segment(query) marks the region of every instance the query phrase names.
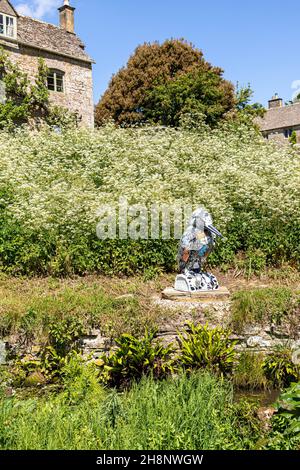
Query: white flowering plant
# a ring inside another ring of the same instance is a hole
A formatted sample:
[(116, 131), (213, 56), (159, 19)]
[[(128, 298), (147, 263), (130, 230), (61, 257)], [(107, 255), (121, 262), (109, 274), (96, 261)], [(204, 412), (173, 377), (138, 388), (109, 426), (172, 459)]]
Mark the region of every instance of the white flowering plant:
[(97, 130), (68, 129), (58, 133), (46, 127), (41, 130), (18, 129), (13, 132), (0, 131), (0, 184), (1, 232), (0, 239), (1, 269), (12, 273), (35, 274), (63, 274), (95, 272), (130, 274), (152, 268), (169, 271), (175, 268), (178, 240), (99, 240), (96, 235), (97, 211), (103, 205), (117, 203), (120, 197), (126, 197), (130, 204), (191, 204), (195, 207), (204, 206), (212, 213), (215, 224), (225, 236), (210, 259), (213, 265), (230, 265), (239, 252), (254, 265), (279, 265), (285, 261), (300, 266), (300, 155), (293, 146), (279, 147), (265, 140), (253, 129), (242, 125), (234, 127), (228, 123), (212, 130), (204, 126), (197, 129), (144, 127), (122, 129), (109, 124)]

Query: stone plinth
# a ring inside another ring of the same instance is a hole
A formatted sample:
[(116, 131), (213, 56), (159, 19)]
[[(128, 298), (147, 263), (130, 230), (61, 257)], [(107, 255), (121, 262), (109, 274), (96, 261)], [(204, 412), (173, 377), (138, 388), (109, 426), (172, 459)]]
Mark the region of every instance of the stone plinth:
[(162, 298), (168, 300), (183, 302), (195, 302), (204, 303), (225, 301), (229, 299), (230, 295), (229, 290), (225, 287), (221, 287), (216, 290), (203, 291), (189, 292), (184, 292), (176, 290), (173, 288), (169, 288), (165, 289), (162, 293)]

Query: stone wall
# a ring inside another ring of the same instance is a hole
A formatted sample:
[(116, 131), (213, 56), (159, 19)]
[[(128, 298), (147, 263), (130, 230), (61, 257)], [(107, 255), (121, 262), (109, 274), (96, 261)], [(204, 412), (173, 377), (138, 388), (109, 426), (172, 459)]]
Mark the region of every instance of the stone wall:
[[(162, 307), (166, 309), (165, 320), (161, 320), (157, 336), (165, 345), (172, 343), (179, 348), (178, 337), (178, 332), (183, 333), (188, 322), (205, 325), (206, 323), (212, 328), (219, 326), (226, 328), (231, 327), (229, 325), (231, 317), (230, 313), (231, 305), (230, 301), (215, 302), (204, 304), (200, 304), (196, 302), (184, 303), (157, 299), (156, 302)], [(285, 345), (294, 350), (300, 350), (300, 329), (295, 328), (288, 322), (283, 322), (281, 326), (273, 325), (255, 325), (247, 326), (238, 334), (233, 332), (231, 338), (237, 342), (236, 347), (237, 352), (248, 351), (267, 354), (272, 352), (279, 346)], [(82, 344), (83, 350), (86, 356), (90, 356), (95, 359), (112, 349), (114, 345), (108, 337), (103, 336), (100, 330), (92, 330), (90, 334), (82, 338)]]
[(38, 58), (42, 56), (49, 68), (61, 70), (65, 73), (65, 88), (64, 93), (50, 91), (50, 100), (53, 104), (67, 108), (71, 111), (77, 113), (81, 118), (81, 125), (85, 127), (94, 127), (94, 113), (93, 90), (92, 65), (86, 62), (81, 61), (64, 57), (54, 54), (20, 45), (7, 48), (12, 61), (19, 64), (22, 71), (28, 74), (31, 79), (35, 78), (38, 68)]
[[(290, 139), (285, 137), (284, 129), (278, 129), (280, 130), (264, 132), (264, 135), (269, 139), (267, 140), (274, 141), (279, 143), (288, 144)], [(300, 143), (300, 126), (292, 128), (291, 129), (291, 130), (296, 131), (297, 137), (297, 143)]]
[[(188, 303), (157, 299), (152, 300), (166, 312), (162, 316), (157, 335), (158, 339), (166, 346), (171, 343), (179, 349), (178, 333), (184, 333), (188, 323), (207, 325), (211, 328), (221, 326), (225, 328), (230, 327), (231, 313), (231, 301), (222, 301), (203, 304), (191, 302)], [(245, 326), (242, 332), (232, 332), (231, 339), (236, 341), (236, 351), (240, 353), (245, 351), (268, 354), (277, 349), (278, 346), (285, 346), (289, 348), (300, 356), (300, 328), (286, 320), (280, 326), (271, 324), (263, 325), (258, 324)], [(80, 343), (83, 354), (86, 358), (95, 360), (113, 350), (116, 346), (112, 339), (104, 335), (100, 329), (93, 329), (85, 336), (81, 338)], [(41, 344), (28, 344), (19, 336), (11, 336), (0, 341), (0, 363), (5, 364), (7, 354), (18, 354), (29, 360), (35, 360), (41, 349)]]

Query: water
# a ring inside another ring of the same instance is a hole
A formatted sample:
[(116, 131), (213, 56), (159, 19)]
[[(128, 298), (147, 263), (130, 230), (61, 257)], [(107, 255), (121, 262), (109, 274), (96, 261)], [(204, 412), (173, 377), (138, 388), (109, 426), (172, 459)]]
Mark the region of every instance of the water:
[(258, 402), (261, 407), (267, 407), (274, 404), (280, 396), (281, 390), (249, 390), (251, 391), (238, 389), (234, 394), (234, 400), (238, 402), (243, 399), (246, 399), (254, 402)]

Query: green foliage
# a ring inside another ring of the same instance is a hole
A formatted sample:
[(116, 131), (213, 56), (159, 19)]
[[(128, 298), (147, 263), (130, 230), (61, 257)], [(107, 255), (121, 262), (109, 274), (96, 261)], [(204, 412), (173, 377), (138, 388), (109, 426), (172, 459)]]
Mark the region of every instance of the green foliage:
[(233, 378), (233, 382), (236, 387), (245, 389), (254, 390), (258, 390), (267, 388), (268, 384), (267, 379), (264, 373), (263, 366), (264, 358), (263, 354), (259, 353), (247, 352), (248, 351), (241, 353), (235, 366), (234, 371)]
[(45, 62), (42, 58), (38, 58), (38, 73), (36, 78), (35, 83), (31, 88), (31, 100), (35, 106), (45, 110), (46, 111), (49, 105), (49, 91), (47, 87), (47, 78), (49, 70)]
[(238, 120), (239, 122), (243, 122), (244, 124), (253, 125), (253, 119), (259, 117), (263, 117), (266, 111), (264, 107), (260, 103), (255, 103), (251, 104), (251, 99), (253, 96), (253, 91), (249, 85), (246, 87), (239, 87), (238, 83), (236, 93), (236, 108), (234, 118)]
[(61, 128), (71, 128), (77, 126), (77, 117), (66, 109), (56, 106), (50, 105), (49, 99), (50, 95), (47, 85), (47, 76), (49, 71), (45, 61), (41, 58), (38, 59), (38, 70), (33, 82), (29, 79), (28, 75), (20, 70), (19, 66), (11, 61), (8, 54), (0, 46), (0, 79), (3, 84), (5, 97), (5, 101), (0, 104), (0, 129), (5, 129), (14, 130), (16, 126), (36, 122), (36, 124), (45, 122), (52, 126), (58, 126)]
[(222, 327), (211, 329), (207, 326), (198, 325), (198, 326), (189, 323), (185, 335), (179, 334), (180, 348), (180, 355), (179, 360), (186, 370), (190, 371), (194, 369), (205, 369), (223, 375), (231, 373), (233, 368), (235, 356), (234, 347), (236, 343), (230, 339), (230, 332)]
[(49, 331), (49, 344), (56, 350), (58, 354), (62, 356), (66, 356), (76, 345), (78, 341), (82, 336), (84, 332), (84, 329), (81, 321), (76, 318), (70, 317), (66, 319), (59, 322), (54, 322), (50, 324)]
[(289, 140), (292, 145), (296, 145), (298, 140), (297, 138), (297, 134), (296, 131), (293, 131), (289, 139)]
[(61, 371), (62, 383), (64, 391), (63, 392), (63, 398), (65, 402), (73, 406), (78, 405), (85, 400), (87, 400), (91, 403), (105, 397), (100, 384), (99, 375), (96, 365), (93, 363), (87, 363), (78, 355), (72, 355)]
[(300, 382), (296, 383), (293, 383), (288, 390), (284, 391), (280, 397), (277, 407), (278, 411), (278, 414), (285, 418), (289, 421), (289, 425), (286, 431), (287, 433), (300, 434)]
[(266, 449), (270, 450), (300, 450), (300, 382), (291, 384), (291, 386), (282, 393), (276, 405), (277, 411), (272, 420), (272, 431), (267, 441)]
[(70, 317), (59, 322), (54, 322), (49, 325), (48, 343), (41, 353), (40, 365), (41, 371), (48, 375), (52, 378), (61, 374), (61, 370), (67, 363), (70, 357), (75, 353), (79, 351), (79, 341), (84, 333), (84, 328), (82, 322), (76, 318)]
[(79, 115), (59, 106), (51, 106), (45, 120), (49, 126), (56, 128), (63, 129), (74, 129), (78, 126), (79, 120)]
[(263, 369), (266, 376), (270, 383), (276, 388), (286, 387), (290, 385), (292, 382), (300, 380), (300, 369), (299, 365), (295, 364), (292, 358), (292, 354), (291, 350), (285, 347), (281, 347), (266, 357), (263, 363)]
[(23, 335), (25, 339), (27, 344), (28, 344), (34, 339), (38, 322), (38, 315), (36, 311), (32, 308), (29, 308), (29, 309), (20, 320), (20, 331), (21, 335)]
[(85, 450), (99, 449), (114, 450), (211, 450), (254, 449), (262, 432), (255, 414), (255, 408), (244, 404), (236, 405), (232, 404), (232, 388), (226, 382), (222, 382), (207, 374), (195, 374), (180, 376), (171, 380), (155, 381), (151, 378), (144, 379), (125, 393), (105, 392), (94, 383), (90, 375), (91, 371), (73, 372), (73, 364), (70, 380), (74, 377), (76, 385), (76, 393), (71, 389), (71, 396), (64, 391), (56, 397), (51, 396), (44, 399), (0, 399), (0, 448), (14, 450), (20, 449)]
[(267, 255), (260, 249), (252, 249), (254, 250), (249, 250), (246, 254), (245, 258), (243, 261), (245, 274), (246, 274), (249, 279), (253, 274), (255, 275), (259, 275), (264, 272), (267, 266)]
[(0, 127), (1, 129), (5, 128), (10, 129), (16, 124), (26, 123), (29, 112), (29, 105), (24, 102), (20, 105), (15, 105), (12, 101), (8, 101), (5, 103), (0, 105)]
[(48, 70), (43, 59), (39, 59), (37, 76), (32, 84), (27, 75), (20, 70), (18, 65), (11, 62), (9, 55), (0, 47), (0, 76), (4, 86), (6, 98), (4, 103), (0, 103), (0, 128), (7, 128), (12, 129), (16, 125), (28, 123), (31, 118), (43, 116), (47, 111), (49, 106), (49, 92), (47, 88), (47, 74)]
[(68, 130), (61, 135), (44, 129), (40, 132), (18, 131), (14, 133), (0, 132), (0, 192), (1, 196), (0, 269), (12, 274), (61, 276), (97, 272), (113, 275), (142, 273), (146, 270), (172, 271), (176, 268), (177, 240), (150, 239), (146, 240), (99, 240), (96, 235), (97, 210), (104, 205), (117, 206), (121, 196), (127, 197), (129, 204), (145, 204), (148, 209), (154, 202), (196, 206), (203, 205), (212, 213), (216, 225), (224, 233), (226, 240), (220, 241), (209, 259), (212, 266), (236, 266), (250, 275), (270, 266), (279, 267), (287, 262), (296, 268), (300, 262), (300, 223), (298, 202), (300, 198), (299, 173), (299, 156), (292, 147), (278, 149), (272, 144), (264, 141), (253, 131), (243, 127), (208, 130), (200, 119), (199, 128), (190, 129), (194, 116), (185, 115), (180, 129), (166, 128), (120, 129), (110, 126), (94, 131)]
[[(49, 335), (53, 336), (52, 325), (62, 329), (67, 321), (73, 323), (72, 330), (76, 330), (78, 324), (81, 330), (89, 331), (95, 329), (100, 330), (105, 337), (112, 338), (118, 337), (125, 332), (139, 336), (143, 335), (146, 328), (151, 329), (156, 328), (161, 314), (160, 308), (150, 305), (147, 301), (143, 302), (145, 296), (140, 293), (142, 278), (131, 279), (128, 286), (126, 279), (116, 281), (107, 279), (91, 277), (73, 279), (71, 285), (69, 280), (47, 279), (41, 279), (37, 282), (33, 279), (27, 280), (18, 278), (13, 281), (9, 278), (0, 283), (1, 308), (3, 312), (0, 317), (0, 333), (2, 337), (13, 335), (20, 337), (20, 343), (28, 344), (28, 350), (32, 344), (44, 344)], [(118, 298), (121, 287), (123, 293), (129, 290), (135, 293), (137, 291), (141, 294)], [(64, 340), (65, 330), (61, 331), (62, 340)], [(108, 292), (102, 286), (106, 285)]]
[(261, 443), (263, 440), (266, 431), (262, 429), (263, 425), (258, 416), (258, 405), (253, 402), (249, 401), (245, 399), (241, 399), (233, 406), (235, 418), (232, 424), (236, 427), (236, 431), (238, 435), (242, 436), (243, 441), (245, 448), (257, 450), (261, 448)]
[(156, 334), (147, 332), (141, 340), (127, 334), (123, 334), (116, 342), (118, 349), (110, 354), (109, 356), (103, 355), (100, 364), (102, 380), (109, 385), (114, 387), (123, 388), (139, 380), (144, 376), (152, 376), (156, 379), (162, 379), (175, 371), (175, 363), (173, 358), (174, 350), (172, 345), (165, 347), (158, 341), (154, 341)]
[(200, 112), (205, 116), (208, 124), (214, 125), (223, 117), (225, 113), (233, 108), (235, 103), (233, 85), (223, 78), (223, 72), (219, 67), (214, 67), (204, 60), (202, 52), (183, 40), (175, 40), (171, 39), (161, 44), (157, 42), (139, 46), (129, 60), (126, 67), (122, 68), (112, 79), (107, 90), (104, 94), (96, 108), (96, 124), (102, 125), (112, 118), (117, 124), (126, 125), (138, 124), (147, 120), (159, 124), (175, 126), (179, 125), (181, 113)]
[(157, 123), (168, 126), (178, 126), (181, 120), (182, 115), (187, 114), (187, 115), (196, 114), (205, 116), (205, 123), (211, 126), (215, 126), (230, 108), (230, 98), (232, 101), (232, 89), (229, 84), (226, 86), (224, 79), (213, 69), (202, 71), (197, 70), (174, 79), (155, 87), (148, 93), (143, 107), (145, 118), (151, 122)]
[[(81, 321), (76, 318), (69, 317), (59, 322), (51, 322), (49, 326), (48, 340), (35, 359), (31, 357), (28, 359), (24, 358), (15, 360), (14, 371), (16, 378), (15, 385), (19, 386), (23, 384), (29, 385), (39, 384), (45, 380), (50, 381), (57, 378), (61, 379), (62, 370), (69, 362), (80, 350), (80, 339), (84, 333), (84, 329)], [(36, 318), (36, 313), (31, 311), (21, 320), (24, 322), (31, 322), (31, 317)]]
[(232, 319), (231, 317), (232, 328), (236, 331), (242, 331), (245, 326), (258, 323), (263, 325), (268, 324), (274, 324), (279, 325), (286, 318), (296, 312), (299, 306), (299, 299), (298, 295), (292, 293), (291, 288), (279, 287), (275, 287), (273, 288), (264, 288), (248, 290), (236, 292), (233, 296), (233, 302), (231, 312)]

